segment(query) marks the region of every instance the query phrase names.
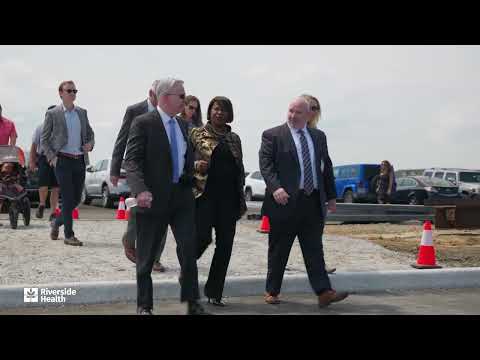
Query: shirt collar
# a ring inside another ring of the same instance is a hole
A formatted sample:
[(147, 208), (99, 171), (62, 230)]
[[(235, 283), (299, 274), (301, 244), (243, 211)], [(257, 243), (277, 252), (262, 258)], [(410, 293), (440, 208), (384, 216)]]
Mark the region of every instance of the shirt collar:
[[(68, 112), (69, 111), (65, 106), (62, 101), (61, 105), (64, 112)], [(75, 110), (75, 104), (72, 110), (72, 111)]]
[(171, 119), (175, 119), (175, 116), (172, 117), (167, 114), (162, 110), (160, 106), (157, 105), (157, 109), (161, 117), (164, 122), (168, 122)]
[(303, 130), (304, 132), (308, 131), (306, 130), (307, 128), (306, 123), (303, 128), (297, 129), (292, 126), (288, 120), (287, 123), (287, 124), (290, 130), (296, 133), (298, 133), (298, 130)]

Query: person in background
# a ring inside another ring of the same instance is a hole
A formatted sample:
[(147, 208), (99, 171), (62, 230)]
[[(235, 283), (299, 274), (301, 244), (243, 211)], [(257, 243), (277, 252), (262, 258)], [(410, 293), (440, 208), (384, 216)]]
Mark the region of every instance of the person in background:
[[(311, 95), (307, 94), (304, 94), (300, 96), (305, 99), (308, 103), (310, 108), (310, 111), (308, 115), (307, 126), (307, 127), (312, 128), (318, 128), (318, 123), (320, 119), (321, 113), (321, 107), (319, 102), (317, 98)], [(335, 272), (337, 268), (333, 267), (335, 268), (326, 267), (326, 269), (327, 273), (331, 274)]]
[(0, 104), (0, 145), (8, 145), (15, 146), (16, 144), (17, 134), (14, 122), (2, 116), (2, 108)]
[[(59, 192), (59, 186), (53, 168), (49, 165), (41, 145), (41, 136), (43, 129), (43, 123), (36, 128), (32, 138), (32, 142), (30, 150), (29, 169), (32, 173), (38, 170), (39, 200), (39, 205), (36, 212), (36, 218), (43, 218), (44, 210), (46, 206), (46, 202), (50, 188), (51, 189), (50, 196), (50, 203), (51, 213), (49, 217), (49, 221), (52, 221), (55, 216), (55, 210), (58, 206)], [(47, 109), (47, 111), (52, 109), (56, 106), (54, 104)]]
[(396, 183), (394, 171), (393, 167), (388, 160), (383, 160), (380, 165), (380, 172), (376, 181), (376, 188), (377, 200), (379, 204), (389, 204), (391, 200), (392, 195), (396, 190)]
[(74, 82), (70, 80), (60, 83), (58, 90), (62, 103), (47, 111), (45, 119), (41, 138), (42, 148), (49, 163), (54, 169), (59, 186), (62, 199), (62, 214), (51, 221), (50, 239), (58, 241), (59, 227), (64, 225), (64, 244), (74, 246), (80, 246), (84, 244), (74, 235), (73, 226), (72, 211), (79, 204), (84, 186), (86, 167), (89, 163), (88, 152), (92, 151), (94, 144), (94, 133), (90, 125), (86, 110), (75, 105), (77, 90)]
[[(125, 152), (130, 129), (132, 123), (135, 117), (156, 110), (157, 100), (155, 93), (155, 86), (158, 80), (155, 80), (150, 88), (146, 99), (138, 103), (128, 106), (125, 113), (122, 124), (117, 137), (113, 151), (111, 164), (110, 177), (113, 186), (117, 186), (119, 181), (121, 168)], [(136, 263), (136, 218), (136, 207), (133, 207), (128, 221), (127, 228), (122, 237), (122, 243), (124, 247), (125, 256), (134, 263)], [(165, 231), (153, 264), (153, 271), (165, 273), (166, 269), (160, 261), (161, 256), (163, 252), (166, 243), (167, 231)]]
[(197, 128), (203, 126), (201, 109), (200, 102), (198, 98), (192, 95), (188, 95), (185, 99), (185, 105), (182, 111), (179, 116), (182, 120), (186, 122), (189, 134), (192, 128)]

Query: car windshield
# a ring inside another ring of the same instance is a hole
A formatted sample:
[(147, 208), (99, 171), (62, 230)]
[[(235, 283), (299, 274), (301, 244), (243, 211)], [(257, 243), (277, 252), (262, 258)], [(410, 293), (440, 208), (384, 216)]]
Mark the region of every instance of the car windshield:
[(460, 172), (459, 175), (459, 179), (461, 182), (476, 183), (480, 183), (480, 172)]
[(452, 183), (446, 180), (435, 178), (422, 177), (420, 180), (427, 186), (435, 186), (446, 187), (450, 187), (454, 186)]

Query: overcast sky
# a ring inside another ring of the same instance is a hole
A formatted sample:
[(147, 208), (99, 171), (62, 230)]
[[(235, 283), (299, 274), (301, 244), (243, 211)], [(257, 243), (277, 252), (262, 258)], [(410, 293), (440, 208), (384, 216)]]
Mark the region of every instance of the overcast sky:
[(145, 99), (152, 80), (166, 76), (173, 76), (184, 80), (186, 92), (197, 96), (201, 102), (204, 119), (207, 105), (212, 97), (223, 94), (232, 100), (235, 118), (232, 126), (242, 139), (246, 171), (258, 170), (258, 154), (262, 130), (284, 123), (289, 100), (302, 93), (311, 93), (319, 99), (322, 106), (322, 116), (319, 126), (327, 135), (330, 154), (334, 165), (357, 163), (378, 163), (384, 159), (390, 160), (397, 169), (437, 166), (450, 167), (480, 168), (478, 145), (480, 134), (480, 46), (192, 46), (35, 46), (0, 46), (0, 101), (4, 115), (15, 122), (19, 136), (17, 143), (25, 149), (29, 148), (34, 128), (44, 120), (44, 114), (48, 105), (60, 103), (57, 87), (62, 80), (74, 80), (79, 91), (76, 104), (87, 109), (90, 122), (95, 132), (96, 144), (92, 156), (93, 161), (110, 157), (127, 106)]

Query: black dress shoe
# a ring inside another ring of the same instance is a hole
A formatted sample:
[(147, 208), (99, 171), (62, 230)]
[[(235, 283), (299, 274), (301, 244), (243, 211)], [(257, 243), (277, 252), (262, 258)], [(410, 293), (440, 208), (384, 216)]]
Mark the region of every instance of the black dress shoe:
[(208, 303), (214, 305), (214, 306), (225, 307), (226, 305), (226, 304), (222, 299), (222, 298), (217, 299), (209, 298), (208, 299)]
[(153, 315), (153, 313), (151, 309), (149, 309), (140, 307), (138, 308), (137, 309), (137, 315)]
[(45, 206), (43, 205), (39, 205), (36, 212), (36, 217), (40, 219), (43, 218)]
[(210, 315), (210, 313), (208, 313), (198, 301), (190, 301), (189, 300), (188, 305), (187, 315)]

